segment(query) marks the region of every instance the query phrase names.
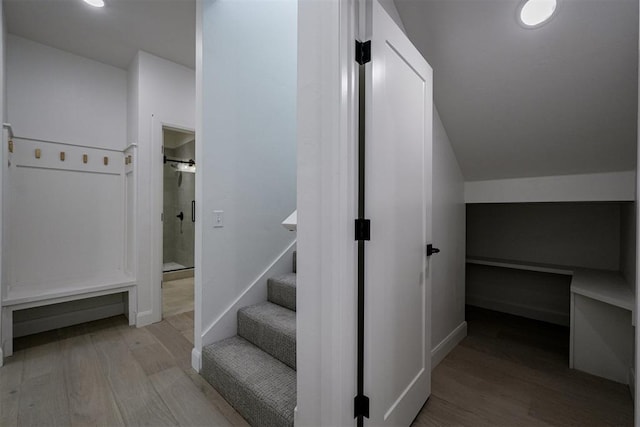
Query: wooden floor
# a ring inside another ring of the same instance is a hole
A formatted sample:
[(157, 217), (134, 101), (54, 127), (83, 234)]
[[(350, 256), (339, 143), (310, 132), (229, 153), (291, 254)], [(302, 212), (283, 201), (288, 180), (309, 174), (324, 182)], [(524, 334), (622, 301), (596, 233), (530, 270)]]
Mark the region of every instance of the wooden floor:
[[(163, 322), (139, 329), (128, 326), (123, 316), (17, 339), (14, 356), (6, 359), (4, 368), (0, 368), (0, 426), (34, 426), (143, 425), (222, 426), (247, 424), (219, 394), (190, 367), (193, 323), (193, 311), (166, 318)], [(633, 406), (627, 386), (567, 369), (568, 331), (564, 328), (482, 310), (472, 310), (467, 313), (469, 336), (434, 370), (432, 378), (432, 395), (415, 421), (414, 426), (578, 426), (633, 425)]]
[(628, 386), (568, 369), (569, 341), (569, 330), (566, 328), (481, 309), (467, 308), (468, 335), (432, 373), (432, 395), (415, 421), (414, 426), (601, 426), (609, 425), (633, 426), (633, 404)]
[(0, 426), (103, 426), (136, 425), (162, 426), (247, 425), (243, 418), (205, 381), (190, 367), (193, 323), (193, 311), (169, 317), (160, 323), (143, 328), (129, 327), (123, 316), (17, 339), (14, 356), (5, 359), (5, 366), (0, 369)]
[(162, 294), (163, 300), (163, 318), (171, 317), (177, 314), (192, 311), (194, 310), (194, 278), (192, 277), (163, 282)]

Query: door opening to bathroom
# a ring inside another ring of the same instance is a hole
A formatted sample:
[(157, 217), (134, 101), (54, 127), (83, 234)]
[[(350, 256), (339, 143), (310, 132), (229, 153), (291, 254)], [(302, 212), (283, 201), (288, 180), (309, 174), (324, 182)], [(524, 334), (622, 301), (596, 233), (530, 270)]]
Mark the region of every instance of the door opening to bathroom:
[(195, 148), (195, 133), (163, 127), (163, 150), (164, 154), (163, 173), (163, 207), (162, 247), (163, 259), (162, 312), (163, 318), (174, 316), (179, 314), (193, 312), (194, 306), (194, 250), (195, 228), (195, 173), (196, 169)]

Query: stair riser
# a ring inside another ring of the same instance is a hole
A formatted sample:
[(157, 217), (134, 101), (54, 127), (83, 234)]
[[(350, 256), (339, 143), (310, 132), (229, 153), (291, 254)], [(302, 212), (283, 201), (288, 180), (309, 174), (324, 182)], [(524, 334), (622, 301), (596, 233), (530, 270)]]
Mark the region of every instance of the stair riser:
[(260, 398), (249, 392), (236, 382), (233, 377), (227, 374), (224, 370), (219, 368), (215, 360), (205, 362), (203, 359), (203, 376), (234, 408), (239, 413), (248, 421), (251, 426), (276, 427), (293, 426), (293, 423), (285, 419), (266, 405), (263, 404)]
[(296, 311), (296, 287), (284, 284), (272, 279), (269, 279), (268, 284), (268, 301), (294, 311)]
[(249, 317), (241, 311), (238, 314), (238, 335), (244, 338), (266, 352), (295, 370), (296, 368), (296, 341), (295, 336), (288, 336), (272, 328), (268, 324), (264, 324)]

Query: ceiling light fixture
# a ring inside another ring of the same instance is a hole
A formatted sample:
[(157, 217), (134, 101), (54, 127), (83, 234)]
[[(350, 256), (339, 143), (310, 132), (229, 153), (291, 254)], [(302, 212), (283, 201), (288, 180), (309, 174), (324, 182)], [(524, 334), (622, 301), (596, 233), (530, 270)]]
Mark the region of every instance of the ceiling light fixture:
[(549, 19), (553, 16), (557, 6), (557, 0), (527, 0), (523, 2), (518, 14), (520, 23), (526, 28), (537, 28), (549, 21)]
[(99, 7), (104, 7), (105, 3), (104, 4), (104, 0), (84, 0), (84, 2), (94, 7), (101, 8)]

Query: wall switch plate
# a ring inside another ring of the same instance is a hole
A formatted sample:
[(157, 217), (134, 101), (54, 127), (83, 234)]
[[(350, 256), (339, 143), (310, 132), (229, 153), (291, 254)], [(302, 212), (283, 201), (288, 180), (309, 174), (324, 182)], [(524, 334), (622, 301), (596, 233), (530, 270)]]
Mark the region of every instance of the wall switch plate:
[(214, 212), (213, 210), (214, 218), (214, 228), (223, 228), (224, 226), (224, 211), (220, 210), (215, 210)]

